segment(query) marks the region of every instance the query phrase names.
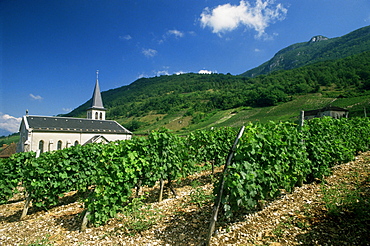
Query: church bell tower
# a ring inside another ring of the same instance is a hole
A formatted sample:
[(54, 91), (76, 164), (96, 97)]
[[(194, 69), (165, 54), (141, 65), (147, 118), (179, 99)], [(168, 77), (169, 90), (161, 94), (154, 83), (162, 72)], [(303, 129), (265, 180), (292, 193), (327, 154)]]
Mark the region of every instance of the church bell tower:
[(99, 86), (98, 77), (99, 72), (97, 69), (96, 76), (96, 81), (91, 104), (90, 108), (87, 109), (87, 119), (100, 120), (105, 120), (105, 117), (106, 109), (104, 108), (102, 99)]

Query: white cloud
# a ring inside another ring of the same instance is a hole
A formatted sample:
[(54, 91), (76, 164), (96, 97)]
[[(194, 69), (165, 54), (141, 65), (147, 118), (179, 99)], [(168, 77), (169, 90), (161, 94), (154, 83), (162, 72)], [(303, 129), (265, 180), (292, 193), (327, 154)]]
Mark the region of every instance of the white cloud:
[(137, 77), (137, 79), (144, 78), (148, 77), (148, 75), (144, 73), (140, 73)]
[(161, 70), (157, 71), (154, 71), (154, 74), (157, 76), (166, 75), (170, 75), (168, 71), (169, 70)]
[(123, 41), (132, 39), (132, 36), (130, 35), (125, 35), (123, 36), (119, 36), (119, 39)]
[(255, 48), (254, 51), (256, 52), (260, 52), (261, 50), (257, 48)]
[(22, 118), (18, 118), (11, 116), (7, 114), (4, 114), (0, 112), (0, 129), (8, 131), (12, 133), (18, 132), (21, 120), (22, 120)]
[(152, 49), (143, 49), (142, 52), (146, 57), (154, 57), (158, 52), (156, 50)]
[(42, 100), (43, 98), (39, 95), (37, 95), (29, 94), (30, 97), (35, 100)]
[(370, 14), (368, 17), (363, 20), (366, 22), (370, 22)]
[(65, 112), (69, 112), (72, 111), (72, 108), (63, 108), (61, 109)]
[(197, 73), (200, 74), (211, 74), (215, 72), (207, 70), (206, 70), (202, 69), (204, 70), (201, 70)]
[(276, 21), (285, 19), (288, 10), (281, 4), (274, 5), (275, 0), (256, 0), (254, 7), (247, 1), (241, 0), (238, 6), (229, 4), (220, 5), (212, 9), (208, 8), (208, 7), (203, 10), (200, 21), (203, 28), (208, 27), (212, 28), (212, 32), (220, 35), (225, 32), (232, 31), (241, 26), (253, 29), (257, 32), (256, 38), (260, 38), (266, 36), (265, 29), (272, 23)]
[(178, 30), (169, 30), (167, 33), (167, 35), (173, 35), (178, 38), (184, 37), (184, 33)]
[(173, 74), (179, 75), (188, 73), (189, 72), (181, 71), (181, 70), (176, 72)]
[(196, 36), (197, 35), (196, 32), (192, 31), (189, 31), (188, 34), (190, 34), (192, 36)]
[(159, 45), (160, 44), (163, 44), (167, 39), (171, 37), (175, 37), (176, 39), (181, 38), (185, 36), (185, 33), (175, 29), (171, 30), (170, 30), (166, 32), (166, 33), (162, 35), (162, 39), (158, 40)]

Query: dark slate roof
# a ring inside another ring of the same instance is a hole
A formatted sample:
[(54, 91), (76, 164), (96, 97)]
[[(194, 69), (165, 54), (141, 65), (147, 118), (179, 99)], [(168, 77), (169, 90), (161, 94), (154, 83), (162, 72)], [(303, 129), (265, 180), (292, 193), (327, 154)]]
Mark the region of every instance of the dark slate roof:
[(88, 133), (111, 134), (132, 134), (132, 133), (115, 121), (107, 120), (96, 120), (79, 118), (59, 117), (37, 116), (26, 116), (28, 127), (33, 129), (33, 131), (47, 131), (54, 132), (52, 131), (62, 132), (81, 132)]
[(348, 110), (343, 108), (332, 106), (329, 106), (325, 107), (321, 109), (306, 111), (305, 110), (305, 114), (306, 116), (311, 115), (316, 115), (320, 112), (331, 111), (341, 111), (348, 112)]

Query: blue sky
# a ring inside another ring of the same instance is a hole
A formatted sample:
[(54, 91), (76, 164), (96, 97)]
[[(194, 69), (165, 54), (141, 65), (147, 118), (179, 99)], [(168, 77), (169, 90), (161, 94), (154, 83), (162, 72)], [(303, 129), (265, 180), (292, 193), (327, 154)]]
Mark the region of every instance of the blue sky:
[(68, 112), (91, 98), (96, 76), (95, 71), (99, 70), (100, 89), (103, 91), (130, 84), (140, 77), (151, 77), (159, 75), (204, 71), (209, 72), (240, 74), (269, 60), (277, 51), (294, 43), (308, 41), (313, 35), (323, 35), (331, 38), (341, 36), (364, 26), (370, 25), (370, 2), (366, 0), (245, 0), (107, 0), (0, 0), (0, 133), (17, 131), (20, 119), (27, 108), (32, 115), (55, 115)]

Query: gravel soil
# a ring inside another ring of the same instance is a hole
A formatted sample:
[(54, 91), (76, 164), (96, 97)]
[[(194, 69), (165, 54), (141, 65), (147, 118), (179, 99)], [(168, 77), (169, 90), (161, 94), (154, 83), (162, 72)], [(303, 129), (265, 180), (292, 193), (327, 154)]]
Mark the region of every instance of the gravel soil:
[[(74, 192), (67, 193), (61, 200), (59, 205), (48, 210), (38, 210), (31, 207), (24, 221), (19, 221), (25, 201), (22, 193), (18, 194), (6, 204), (0, 206), (0, 245), (149, 245), (203, 245), (207, 233), (212, 210), (212, 205), (208, 196), (213, 189), (211, 172), (206, 171), (189, 177), (174, 185), (178, 196), (174, 198), (170, 190), (165, 190), (164, 201), (156, 202), (158, 195), (158, 186), (151, 188), (144, 188), (141, 192), (146, 198), (142, 212), (146, 216), (135, 216), (135, 212), (118, 214), (116, 218), (110, 220), (106, 225), (98, 227), (89, 227), (83, 233), (79, 230), (81, 225), (83, 206)], [(283, 194), (277, 199), (266, 204), (264, 208), (249, 213), (230, 220), (218, 220), (215, 233), (211, 240), (211, 245), (366, 245), (370, 245), (370, 203), (370, 151), (359, 155), (351, 162), (335, 166), (331, 176), (297, 188), (291, 193)], [(136, 227), (128, 226), (135, 223)]]

